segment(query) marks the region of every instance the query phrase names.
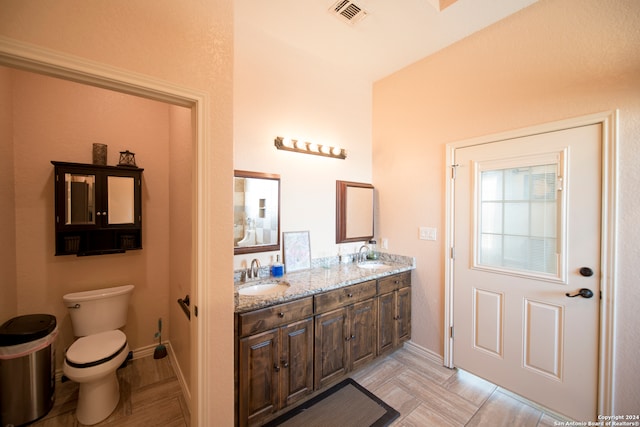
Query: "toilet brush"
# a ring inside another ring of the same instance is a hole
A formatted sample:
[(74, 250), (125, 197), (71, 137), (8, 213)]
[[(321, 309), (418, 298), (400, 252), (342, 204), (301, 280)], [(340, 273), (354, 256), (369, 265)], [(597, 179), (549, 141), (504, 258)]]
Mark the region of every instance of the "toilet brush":
[(161, 333), (162, 331), (162, 320), (160, 317), (158, 320), (158, 331), (155, 335), (155, 338), (158, 338), (159, 342), (159, 345), (155, 348), (153, 357), (155, 358), (153, 359), (159, 359), (163, 358), (167, 355), (167, 351), (166, 347), (162, 344), (162, 337)]

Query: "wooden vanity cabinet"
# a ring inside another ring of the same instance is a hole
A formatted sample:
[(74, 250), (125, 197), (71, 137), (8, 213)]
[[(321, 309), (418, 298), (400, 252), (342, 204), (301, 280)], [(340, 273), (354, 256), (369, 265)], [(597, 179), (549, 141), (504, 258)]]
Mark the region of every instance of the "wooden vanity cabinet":
[(257, 426), (267, 417), (282, 408), (295, 403), (313, 391), (313, 346), (314, 342), (313, 327), (313, 306), (312, 297), (238, 315), (237, 320), (237, 328), (239, 332), (237, 367), (239, 426)]
[(411, 319), (411, 271), (328, 291), (293, 301), (236, 315), (237, 355), (236, 359), (237, 407), (237, 425), (241, 427), (260, 425), (278, 415), (284, 408), (306, 399), (313, 393), (341, 379), (385, 352), (391, 351), (410, 338)]
[[(376, 354), (376, 324), (377, 318), (376, 281), (373, 280), (316, 295), (315, 300), (315, 388), (319, 389), (375, 358)], [(329, 308), (330, 311), (322, 313)]]
[(379, 355), (397, 348), (405, 341), (410, 340), (411, 328), (411, 276), (410, 272), (405, 272), (400, 274), (383, 278), (378, 281), (378, 346), (377, 350)]

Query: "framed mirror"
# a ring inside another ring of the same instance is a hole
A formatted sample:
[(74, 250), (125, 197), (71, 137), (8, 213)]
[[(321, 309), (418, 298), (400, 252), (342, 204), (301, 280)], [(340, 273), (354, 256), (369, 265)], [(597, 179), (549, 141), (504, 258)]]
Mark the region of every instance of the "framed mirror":
[(94, 174), (82, 173), (69, 173), (64, 174), (65, 179), (64, 194), (64, 200), (65, 204), (64, 211), (64, 225), (92, 225), (96, 224), (95, 191), (96, 176)]
[(373, 238), (374, 232), (374, 188), (371, 184), (345, 181), (336, 181), (336, 243), (340, 243), (362, 241), (367, 241)]
[(276, 174), (234, 170), (234, 255), (250, 253), (280, 250), (280, 176)]

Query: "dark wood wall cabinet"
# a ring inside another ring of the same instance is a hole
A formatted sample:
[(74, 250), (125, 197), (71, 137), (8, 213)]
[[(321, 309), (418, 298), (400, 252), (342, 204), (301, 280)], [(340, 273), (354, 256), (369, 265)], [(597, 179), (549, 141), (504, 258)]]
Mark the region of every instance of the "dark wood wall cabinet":
[(278, 415), (292, 405), (307, 399), (378, 357), (400, 347), (404, 341), (410, 339), (411, 325), (411, 271), (336, 289), (293, 301), (245, 313), (236, 314), (236, 426), (259, 426)]
[(99, 255), (113, 253), (120, 253), (130, 250), (142, 248), (142, 225), (141, 182), (143, 169), (135, 167), (121, 166), (108, 166), (51, 161), (55, 168), (54, 176), (55, 194), (55, 255)]

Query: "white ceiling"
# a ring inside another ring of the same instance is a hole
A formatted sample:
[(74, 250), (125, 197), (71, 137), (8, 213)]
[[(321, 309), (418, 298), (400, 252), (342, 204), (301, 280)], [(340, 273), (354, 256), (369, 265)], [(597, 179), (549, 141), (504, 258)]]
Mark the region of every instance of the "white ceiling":
[(437, 9), (438, 0), (350, 0), (367, 12), (367, 16), (352, 26), (328, 12), (337, 0), (235, 0), (236, 26), (249, 26), (259, 33), (263, 33), (295, 48), (311, 52), (322, 60), (335, 63), (338, 68), (353, 71), (362, 78), (373, 82), (462, 39), (532, 4), (538, 0), (458, 0), (450, 6), (441, 11)]

